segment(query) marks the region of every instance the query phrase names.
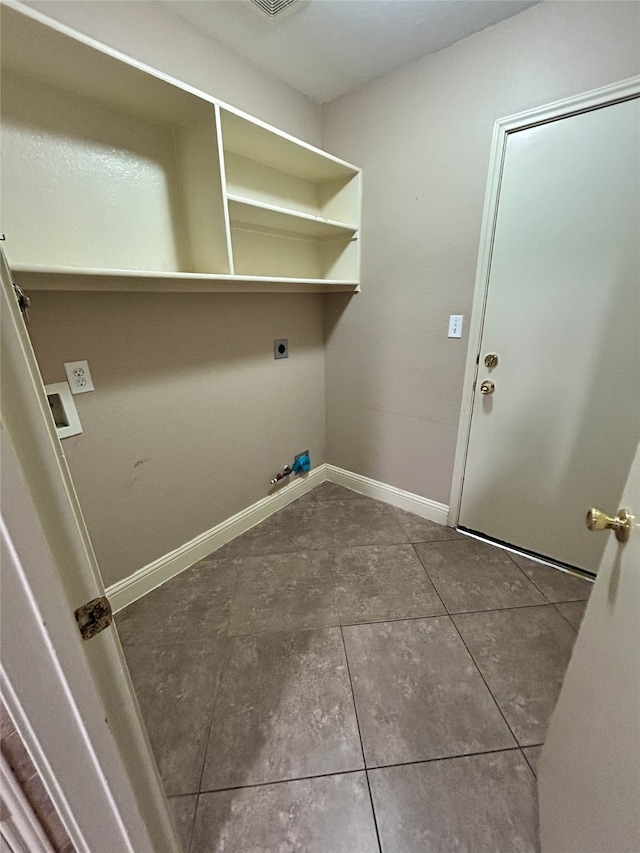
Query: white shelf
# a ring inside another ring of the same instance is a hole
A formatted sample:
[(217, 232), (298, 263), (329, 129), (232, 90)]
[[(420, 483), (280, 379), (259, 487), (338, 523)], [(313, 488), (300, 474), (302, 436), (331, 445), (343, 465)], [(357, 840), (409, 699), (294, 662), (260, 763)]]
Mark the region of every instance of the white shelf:
[(357, 227), (304, 213), (258, 202), (252, 200), (229, 194), (229, 211), (231, 226), (240, 227), (244, 225), (257, 226), (295, 235), (303, 235), (320, 238), (351, 239), (357, 231)]
[(77, 35), (62, 25), (41, 22), (38, 15), (26, 9), (20, 11), (2, 4), (2, 65), (18, 73), (86, 99), (99, 102), (113, 109), (167, 126), (175, 126), (195, 116), (203, 107), (203, 98), (211, 102), (210, 98), (202, 93), (196, 94), (183, 86), (177, 86), (165, 75), (147, 68), (138, 62), (109, 49), (91, 39)]
[(259, 122), (221, 107), (219, 117), (234, 270), (237, 274), (249, 275), (264, 272), (273, 277), (301, 276), (314, 280), (359, 280), (360, 249), (358, 240), (361, 200), (361, 175), (358, 169), (281, 133), (275, 133)]
[(357, 168), (282, 132), (274, 133), (272, 128), (259, 121), (224, 107), (221, 111), (221, 123), (225, 150), (266, 165), (278, 171), (296, 176), (313, 183), (322, 183), (342, 179), (355, 177), (359, 172)]
[(1, 215), (8, 261), (28, 279), (31, 289), (199, 290), (294, 287), (353, 289), (358, 286), (360, 258), (359, 237), (361, 170), (113, 51), (47, 20), (32, 10), (3, 6), (1, 38), (3, 130), (2, 161), (3, 186)]
[(360, 290), (358, 281), (320, 278), (316, 279), (305, 278), (173, 272), (165, 272), (137, 270), (64, 267), (37, 267), (14, 265), (12, 269), (17, 282), (29, 290), (128, 292), (313, 292), (321, 293), (334, 292), (356, 292)]

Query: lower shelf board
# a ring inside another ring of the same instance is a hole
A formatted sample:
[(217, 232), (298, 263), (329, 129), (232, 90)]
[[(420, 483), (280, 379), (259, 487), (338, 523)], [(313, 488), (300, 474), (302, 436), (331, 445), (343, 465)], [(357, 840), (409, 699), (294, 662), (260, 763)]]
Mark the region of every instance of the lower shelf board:
[(24, 265), (12, 265), (14, 281), (26, 290), (87, 291), (120, 292), (250, 292), (309, 293), (360, 292), (359, 282), (352, 280), (334, 280), (217, 274), (134, 270), (112, 270), (104, 269), (31, 267)]

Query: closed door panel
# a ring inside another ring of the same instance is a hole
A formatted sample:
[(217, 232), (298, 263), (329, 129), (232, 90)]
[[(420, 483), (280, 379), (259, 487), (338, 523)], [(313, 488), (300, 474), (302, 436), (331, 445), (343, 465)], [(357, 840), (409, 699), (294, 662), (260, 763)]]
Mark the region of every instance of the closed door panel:
[[(605, 543), (592, 540), (584, 524), (585, 504), (612, 506), (619, 500), (638, 440), (640, 415), (640, 356), (639, 352), (640, 232), (640, 100), (633, 99), (509, 134), (506, 146), (459, 523), (464, 527), (593, 573), (597, 572)], [(496, 366), (485, 367), (484, 358), (491, 352), (499, 356)], [(495, 383), (493, 393), (480, 393), (484, 381)]]

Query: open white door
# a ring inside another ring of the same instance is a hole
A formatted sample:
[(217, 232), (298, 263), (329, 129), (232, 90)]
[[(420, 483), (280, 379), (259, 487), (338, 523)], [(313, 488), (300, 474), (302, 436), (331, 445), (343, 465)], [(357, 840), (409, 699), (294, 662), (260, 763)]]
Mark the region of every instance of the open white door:
[(76, 608), (105, 592), (53, 421), (35, 358), (18, 308), (4, 254), (0, 253), (1, 294), (2, 588), (2, 695), (78, 853), (177, 853), (180, 849), (115, 629), (110, 627), (88, 641), (82, 639), (73, 615)]
[(614, 516), (619, 508), (629, 509), (635, 516), (629, 541), (620, 544), (608, 530), (590, 534), (608, 539), (595, 585), (591, 595), (549, 729), (538, 772), (540, 800), (541, 841), (543, 853), (637, 853), (640, 847), (640, 578), (640, 444), (625, 488), (616, 507), (600, 508)]

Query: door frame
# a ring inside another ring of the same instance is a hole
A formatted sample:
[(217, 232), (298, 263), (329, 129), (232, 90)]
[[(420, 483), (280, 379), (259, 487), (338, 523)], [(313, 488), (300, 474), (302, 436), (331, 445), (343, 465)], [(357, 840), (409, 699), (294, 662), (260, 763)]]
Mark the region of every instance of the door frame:
[(0, 435), (2, 446), (2, 504), (0, 510), (2, 553), (2, 657), (0, 686), (4, 702), (73, 844), (80, 853), (107, 849), (116, 853), (179, 853), (180, 848), (115, 626), (86, 641), (82, 639), (73, 615), (76, 607), (105, 593), (103, 583), (49, 406), (33, 350), (13, 292), (12, 279), (4, 254), (0, 251), (1, 307), (2, 419)]
[(448, 524), (454, 527), (458, 526), (469, 443), (476, 382), (478, 371), (499, 200), (508, 134), (638, 97), (640, 93), (640, 75), (604, 87), (497, 120), (494, 126), (481, 230), (473, 300), (469, 328), (469, 336), (459, 424), (452, 479)]

